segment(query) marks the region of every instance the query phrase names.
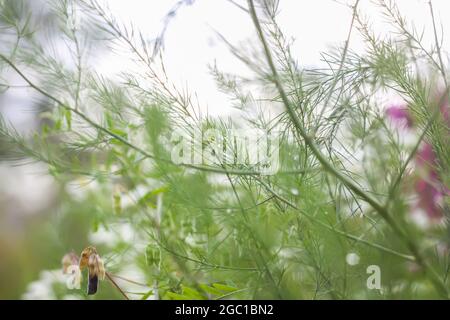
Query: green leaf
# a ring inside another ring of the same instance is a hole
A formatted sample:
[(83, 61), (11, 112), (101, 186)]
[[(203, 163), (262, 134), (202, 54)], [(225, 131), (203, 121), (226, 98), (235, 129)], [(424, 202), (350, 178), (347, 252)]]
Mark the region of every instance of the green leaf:
[(142, 197), (138, 200), (138, 204), (141, 205), (147, 205), (150, 203), (154, 205), (156, 204), (156, 195), (163, 193), (168, 191), (168, 187), (164, 186), (156, 189), (154, 189), (148, 192)]
[(206, 292), (212, 295), (221, 295), (224, 293), (220, 290), (217, 290), (219, 289), (203, 284), (198, 285)]
[(146, 253), (145, 251), (146, 257), (146, 262), (148, 266), (154, 267), (159, 265), (161, 258), (161, 253), (159, 248), (157, 248), (153, 245), (148, 245), (146, 248)]
[(141, 297), (141, 300), (147, 300), (150, 296), (151, 295), (153, 294), (153, 290), (151, 290), (149, 291)]
[(64, 115), (65, 115), (66, 123), (68, 127), (69, 131), (71, 129), (72, 119), (72, 115), (70, 110), (68, 109), (66, 109)]
[(206, 298), (196, 290), (192, 288), (183, 286), (183, 294), (193, 299), (201, 300), (205, 300)]
[(172, 292), (167, 292), (166, 295), (167, 298), (174, 300), (191, 300), (191, 298), (187, 296), (179, 294)]
[(225, 291), (227, 292), (231, 292), (236, 291), (239, 289), (237, 288), (226, 285), (218, 283), (214, 283), (213, 286), (215, 288), (219, 290)]
[(120, 215), (122, 211), (121, 200), (121, 196), (119, 192), (117, 192), (113, 194), (113, 205), (114, 213), (118, 215)]

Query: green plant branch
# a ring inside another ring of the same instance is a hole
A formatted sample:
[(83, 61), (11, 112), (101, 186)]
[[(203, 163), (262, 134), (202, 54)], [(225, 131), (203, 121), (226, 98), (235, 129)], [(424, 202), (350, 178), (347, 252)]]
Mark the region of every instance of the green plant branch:
[(204, 261), (199, 260), (176, 252), (166, 246), (159, 240), (155, 238), (152, 234), (145, 230), (144, 230), (151, 238), (153, 240), (163, 249), (169, 253), (174, 256), (185, 260), (190, 261), (203, 266), (214, 269), (229, 270), (245, 271), (254, 272), (259, 270), (256, 268), (249, 268), (239, 267), (220, 265), (211, 263)]
[(434, 37), (439, 63), (439, 69), (442, 75), (445, 86), (448, 87), (447, 78), (445, 70), (446, 70), (444, 65), (441, 51), (441, 47), (439, 43), (438, 38), (437, 32), (435, 19), (433, 7), (431, 0), (427, 3), (429, 4), (430, 13), (432, 20), (433, 29)]
[(306, 132), (291, 105), (282, 85), (275, 65), (273, 61), (271, 52), (267, 42), (262, 28), (258, 18), (253, 0), (247, 0), (250, 14), (262, 45), (266, 59), (272, 74), (271, 78), (277, 89), (284, 105), (295, 127), (324, 169), (326, 171), (333, 175), (353, 192), (360, 197), (377, 211), (381, 216), (391, 227), (398, 236), (404, 240), (408, 248), (415, 257), (418, 264), (422, 266), (426, 273), (430, 276), (433, 283), (438, 292), (445, 298), (449, 297), (447, 288), (439, 277), (426, 262), (420, 253), (416, 245), (390, 215), (386, 208), (360, 188), (351, 180), (336, 169), (331, 164), (321, 152), (311, 136)]
[(345, 43), (342, 55), (337, 72), (334, 76), (332, 81), (331, 87), (320, 112), (318, 118), (319, 122), (314, 130), (315, 135), (320, 127), (320, 122), (327, 107), (332, 97), (335, 88), (339, 80), (341, 72), (342, 72), (347, 55), (349, 47), (350, 41), (356, 18), (357, 14), (357, 10), (360, 0), (356, 0), (355, 4), (352, 7), (352, 17), (349, 29)]
[[(0, 59), (7, 63), (10, 67), (16, 71), (21, 78), (32, 88), (57, 104), (61, 107), (72, 112), (77, 115), (93, 127), (98, 130), (117, 140), (124, 145), (136, 151), (144, 156), (144, 157), (172, 164), (174, 164), (172, 161), (155, 156), (128, 141), (119, 135), (93, 121), (78, 109), (71, 107), (33, 83), (12, 61), (2, 54), (0, 54)], [(241, 175), (256, 176), (265, 175), (259, 171), (247, 170), (225, 169), (223, 168), (182, 163), (178, 165), (188, 168), (208, 172), (220, 174)], [(298, 174), (303, 173), (307, 170), (290, 170), (286, 171), (281, 171), (282, 174)]]
[(415, 261), (415, 257), (410, 255), (404, 254), (378, 244), (369, 241), (357, 236), (338, 229), (323, 222), (317, 219), (298, 207), (298, 206), (280, 195), (275, 191), (266, 183), (259, 179), (258, 180), (265, 188), (268, 191), (276, 198), (287, 205), (291, 207), (299, 212), (312, 222), (321, 226), (325, 228), (330, 231), (337, 233), (339, 235), (374, 248), (378, 249), (382, 251), (393, 255), (409, 261)]

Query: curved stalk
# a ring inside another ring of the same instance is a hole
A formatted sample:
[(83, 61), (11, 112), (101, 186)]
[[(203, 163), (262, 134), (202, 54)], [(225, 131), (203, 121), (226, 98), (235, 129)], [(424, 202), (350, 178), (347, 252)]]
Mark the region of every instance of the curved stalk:
[(416, 244), (396, 222), (391, 216), (386, 208), (370, 195), (363, 190), (355, 183), (335, 168), (321, 152), (311, 136), (305, 130), (291, 105), (280, 79), (272, 57), (272, 54), (266, 39), (257, 14), (253, 0), (248, 0), (249, 12), (264, 50), (265, 57), (271, 72), (271, 78), (277, 89), (288, 114), (296, 129), (320, 164), (322, 165), (323, 169), (334, 176), (348, 188), (353, 192), (360, 197), (374, 209), (390, 226), (394, 231), (405, 243), (408, 248), (415, 258), (417, 262), (429, 276), (437, 291), (444, 298), (449, 298), (448, 289), (437, 274), (426, 262), (420, 253)]

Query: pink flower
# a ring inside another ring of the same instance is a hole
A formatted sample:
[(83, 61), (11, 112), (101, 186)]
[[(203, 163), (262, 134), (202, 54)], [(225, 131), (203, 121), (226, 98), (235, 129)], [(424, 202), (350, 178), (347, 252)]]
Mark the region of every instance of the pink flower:
[(435, 167), (437, 163), (436, 157), (431, 145), (431, 144), (427, 143), (423, 143), (425, 144), (417, 151), (416, 158), (416, 162), (419, 167), (426, 167), (427, 169)]
[[(413, 185), (413, 191), (416, 197), (416, 202), (413, 206), (413, 212), (420, 213), (421, 219), (425, 218), (425, 222), (430, 222), (434, 224), (440, 222), (444, 216), (444, 211), (442, 207), (444, 197), (450, 195), (450, 189), (443, 184), (438, 173), (438, 160), (432, 146), (429, 142), (424, 142), (415, 155), (415, 181)], [(412, 129), (414, 125), (413, 120), (406, 104), (389, 106), (386, 110), (386, 115), (400, 128)], [(447, 98), (439, 106), (442, 117), (446, 122), (450, 124), (450, 106)]]
[(436, 167), (437, 165), (437, 159), (430, 143), (425, 143), (417, 153), (416, 156), (416, 164), (418, 171), (419, 177), (416, 182), (414, 188), (418, 198), (416, 206), (419, 209), (423, 210), (431, 220), (439, 220), (443, 218), (444, 214), (443, 209), (441, 205), (444, 197), (450, 194), (450, 190), (440, 181)]
[(443, 103), (440, 106), (440, 111), (443, 118), (446, 123), (450, 126), (450, 108), (449, 99), (447, 98), (448, 99), (444, 99)]
[(428, 218), (432, 220), (440, 220), (443, 216), (443, 210), (441, 206), (442, 201), (443, 197), (443, 193), (438, 186), (431, 183), (423, 179), (419, 179), (416, 183), (415, 188), (418, 198), (417, 207), (426, 213)]
[(412, 128), (413, 124), (413, 121), (407, 107), (403, 105), (396, 105), (389, 107), (386, 109), (386, 113), (388, 117), (394, 121), (399, 127)]
[(432, 97), (432, 100), (434, 105), (438, 105), (441, 117), (442, 117), (443, 123), (447, 125), (449, 130), (450, 130), (450, 109), (449, 96), (449, 92), (441, 89), (438, 89)]

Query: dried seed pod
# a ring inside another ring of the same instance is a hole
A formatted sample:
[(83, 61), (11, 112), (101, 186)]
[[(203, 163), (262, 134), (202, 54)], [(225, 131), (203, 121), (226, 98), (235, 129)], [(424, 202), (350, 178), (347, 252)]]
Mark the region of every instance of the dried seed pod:
[(94, 274), (89, 271), (88, 286), (88, 295), (92, 295), (96, 293), (98, 288), (98, 276)]
[(79, 264), (81, 270), (86, 267), (88, 268), (88, 296), (96, 293), (98, 289), (98, 280), (104, 280), (105, 276), (105, 270), (103, 261), (97, 253), (96, 249), (93, 247), (88, 247), (83, 250)]

